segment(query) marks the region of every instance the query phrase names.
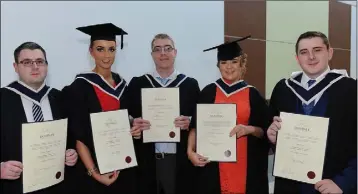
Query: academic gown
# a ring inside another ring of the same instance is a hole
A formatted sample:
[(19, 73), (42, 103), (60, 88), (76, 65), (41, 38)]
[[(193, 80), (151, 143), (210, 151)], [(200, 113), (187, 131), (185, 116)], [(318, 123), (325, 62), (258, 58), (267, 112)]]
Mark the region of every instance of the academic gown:
[[(130, 99), (129, 111), (130, 115), (134, 118), (142, 117), (141, 92), (142, 88), (178, 87), (179, 86), (180, 114), (186, 116), (192, 116), (200, 90), (197, 80), (180, 73), (176, 78), (176, 79), (169, 81), (165, 86), (159, 82), (150, 74), (146, 74), (139, 77), (133, 77), (128, 87), (128, 95)], [(157, 193), (156, 168), (155, 147), (155, 143), (143, 143), (143, 135), (140, 139), (135, 141), (137, 152), (137, 157), (139, 166), (138, 171), (140, 179), (139, 184), (141, 194)], [(188, 159), (187, 154), (187, 148), (188, 130), (181, 130), (180, 135), (180, 142), (176, 144), (176, 194), (185, 194), (196, 193), (194, 189), (195, 171), (196, 169)]]
[[(249, 194), (268, 194), (268, 176), (267, 172), (268, 166), (268, 161), (269, 143), (266, 135), (262, 139), (251, 135), (237, 138), (237, 162), (232, 163), (218, 162), (211, 162), (200, 168), (199, 175), (197, 181), (199, 194), (240, 194), (244, 193)], [(237, 124), (249, 125), (263, 128), (265, 135), (265, 130), (269, 124), (268, 111), (268, 107), (265, 100), (256, 89), (242, 80), (229, 85), (222, 79), (218, 79), (217, 81), (206, 86), (200, 93), (199, 104), (209, 104), (232, 103), (237, 104)], [(196, 116), (194, 116), (190, 126), (196, 130)]]
[[(89, 72), (76, 75), (74, 82), (70, 85), (65, 87), (63, 90), (66, 95), (66, 102), (69, 107), (69, 128), (75, 135), (76, 140), (81, 142), (86, 145), (90, 152), (95, 165), (98, 169), (98, 165), (93, 140), (90, 118), (90, 114), (93, 113), (112, 111), (120, 109), (126, 109), (126, 81), (117, 74), (112, 72), (112, 76), (115, 82), (115, 85), (111, 85), (101, 76), (93, 72)], [(80, 158), (79, 157), (77, 168), (76, 167), (77, 186), (75, 190), (82, 193), (104, 193), (102, 194), (121, 193), (130, 194), (135, 193), (135, 167), (121, 170), (116, 181), (109, 186), (107, 186), (99, 182), (87, 174), (88, 170)]]
[[(345, 194), (356, 193), (357, 179), (356, 169), (357, 145), (357, 81), (353, 79), (334, 72), (329, 72), (324, 79), (314, 86), (309, 90), (304, 89), (300, 84), (302, 73), (287, 79), (283, 79), (278, 82), (274, 88), (270, 102), (270, 108), (272, 116), (278, 116), (280, 112), (285, 112), (299, 114), (304, 114), (301, 102), (308, 101), (316, 96), (320, 92), (324, 92), (316, 103), (310, 115), (329, 118), (329, 124), (326, 149), (323, 172), (323, 179), (331, 179), (342, 189)], [(315, 190), (313, 184), (306, 184), (283, 178), (275, 177), (275, 194), (285, 194), (290, 193), (295, 194), (302, 193), (307, 194), (320, 192)]]
[[(55, 120), (66, 118), (66, 111), (63, 107), (63, 97), (60, 91), (46, 86), (37, 93), (33, 92), (16, 81), (6, 87), (0, 89), (1, 97), (1, 141), (1, 162), (5, 162), (11, 160), (22, 162), (22, 123), (28, 123), (22, 102), (21, 97), (22, 96), (33, 99), (38, 101), (46, 95), (48, 96), (53, 118)], [(31, 194), (58, 194), (66, 192), (71, 182), (68, 181), (73, 168), (66, 165), (65, 170), (64, 181), (56, 185), (37, 191), (31, 192)], [(5, 194), (23, 194), (22, 177), (22, 173), (20, 178), (15, 180), (0, 180), (0, 193)], [(75, 149), (75, 144), (72, 138), (72, 134), (68, 133), (68, 136), (66, 149)]]

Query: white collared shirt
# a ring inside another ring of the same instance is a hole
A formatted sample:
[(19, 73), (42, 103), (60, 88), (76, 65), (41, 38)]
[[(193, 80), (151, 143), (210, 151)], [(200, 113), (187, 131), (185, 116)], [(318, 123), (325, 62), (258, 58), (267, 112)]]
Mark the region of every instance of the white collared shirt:
[(166, 78), (161, 77), (157, 70), (154, 70), (151, 74), (153, 77), (157, 79), (158, 77), (162, 79), (167, 79), (172, 80), (176, 79), (177, 75), (178, 75), (180, 74), (178, 70), (174, 69), (173, 73), (168, 77)]
[[(311, 88), (317, 84), (324, 79), (326, 75), (330, 72), (330, 67), (328, 67), (322, 74), (315, 79), (312, 79), (308, 77), (308, 75), (303, 72), (303, 74), (301, 80), (301, 86), (307, 90), (310, 88)], [(310, 86), (309, 88), (308, 83), (309, 80), (315, 80), (315, 83)], [(321, 93), (315, 100), (315, 105), (318, 102), (322, 95)]]
[[(27, 120), (27, 122), (34, 122), (34, 119), (32, 111), (32, 107), (34, 103), (32, 100), (21, 95), (20, 95), (23, 106)], [(47, 94), (42, 100), (40, 104), (40, 108), (41, 107), (44, 120), (44, 121), (53, 120), (53, 117), (51, 108), (49, 100)], [(45, 83), (43, 83), (43, 84), (37, 91), (33, 89), (27, 85), (23, 82), (19, 80), (18, 81), (19, 83), (25, 87), (37, 93), (38, 92), (44, 87)]]
[[(176, 143), (155, 143), (155, 153), (172, 153), (172, 154), (176, 153)], [(175, 80), (177, 76), (179, 73), (178, 71), (174, 69), (173, 73), (170, 76), (166, 78), (161, 77), (157, 71), (153, 71), (151, 75), (160, 82), (164, 85), (168, 85), (169, 81)], [(162, 82), (165, 81), (165, 83)]]
[[(50, 103), (48, 98), (46, 95), (41, 102), (41, 108), (44, 120), (44, 121), (53, 120), (53, 118)], [(34, 103), (26, 98), (25, 99), (22, 95), (21, 98), (24, 110), (26, 115), (27, 121), (28, 122), (34, 122), (34, 119), (32, 111), (32, 107)]]

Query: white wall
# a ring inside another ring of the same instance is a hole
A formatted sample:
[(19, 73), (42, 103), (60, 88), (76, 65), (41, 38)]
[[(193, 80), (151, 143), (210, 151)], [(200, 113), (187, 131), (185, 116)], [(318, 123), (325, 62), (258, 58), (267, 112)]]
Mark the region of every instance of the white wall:
[(357, 6), (357, 0), (353, 1), (355, 0), (347, 1), (343, 1), (339, 0), (339, 2), (347, 4), (354, 6)]
[(26, 41), (35, 41), (45, 48), (49, 62), (49, 76), (47, 82), (53, 87), (61, 89), (65, 85), (70, 84), (77, 73), (92, 69), (91, 60), (88, 53), (89, 37), (79, 32), (75, 28), (81, 26), (107, 22), (111, 22), (127, 31), (129, 35), (124, 37), (124, 50), (118, 49), (114, 70), (119, 72), (128, 82), (133, 76), (137, 76), (152, 70), (154, 65), (150, 55), (150, 43), (155, 34), (165, 32), (174, 38), (178, 52), (176, 64), (178, 70), (197, 79), (201, 87), (217, 79), (219, 75), (216, 66), (216, 52), (201, 52), (205, 49), (218, 44), (224, 41), (224, 3), (219, 1), (207, 2), (141, 2), (137, 1), (133, 2), (30, 2), (5, 2), (1, 1), (1, 86), (5, 86), (17, 78), (12, 66), (13, 60), (13, 51), (17, 46)]

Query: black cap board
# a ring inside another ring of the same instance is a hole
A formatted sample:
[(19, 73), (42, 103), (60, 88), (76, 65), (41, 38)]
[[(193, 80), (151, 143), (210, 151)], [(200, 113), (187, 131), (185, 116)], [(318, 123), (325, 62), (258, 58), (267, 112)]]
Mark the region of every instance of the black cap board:
[(238, 43), (237, 42), (244, 40), (251, 37), (251, 35), (247, 36), (231, 42), (226, 42), (223, 44), (207, 49), (204, 50), (204, 52), (209, 51), (214, 49), (218, 49), (217, 58), (218, 61), (222, 61), (231, 60), (242, 55), (242, 49)]
[(91, 42), (97, 40), (101, 40), (116, 41), (116, 36), (119, 35), (121, 36), (121, 50), (123, 47), (123, 36), (129, 34), (122, 29), (111, 23), (104, 23), (102, 24), (98, 24), (80, 27), (76, 28), (78, 30), (86, 34), (91, 36)]

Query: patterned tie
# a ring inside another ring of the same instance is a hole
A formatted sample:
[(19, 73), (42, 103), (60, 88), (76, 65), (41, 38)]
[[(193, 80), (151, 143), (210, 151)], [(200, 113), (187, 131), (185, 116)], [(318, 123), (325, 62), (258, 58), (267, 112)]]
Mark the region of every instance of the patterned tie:
[[(316, 100), (313, 101), (309, 104), (308, 105), (304, 104), (303, 105), (303, 109), (305, 114), (308, 115), (309, 115), (314, 107), (315, 101)], [(311, 85), (315, 83), (316, 80), (309, 80), (308, 83), (309, 88)]]
[(165, 78), (157, 77), (163, 85), (167, 84), (170, 79), (169, 78)]
[(33, 102), (32, 111), (34, 119), (35, 122), (39, 122), (44, 121), (44, 120), (41, 108), (40, 106), (34, 103)]

